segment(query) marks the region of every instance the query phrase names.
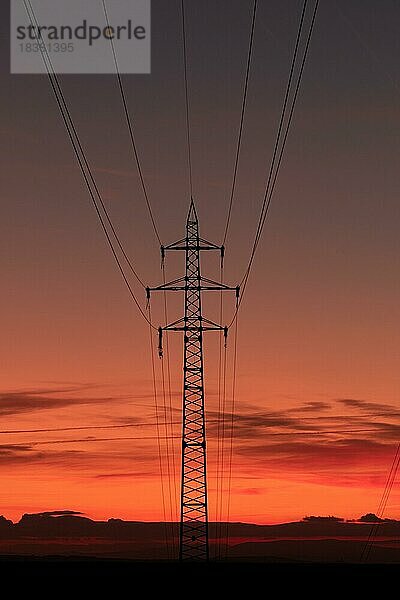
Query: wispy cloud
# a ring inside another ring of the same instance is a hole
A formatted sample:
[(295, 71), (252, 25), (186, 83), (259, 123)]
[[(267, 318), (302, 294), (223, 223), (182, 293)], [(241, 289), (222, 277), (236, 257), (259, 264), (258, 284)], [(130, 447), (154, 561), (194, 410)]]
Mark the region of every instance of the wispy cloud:
[[(235, 440), (252, 440), (272, 436), (303, 436), (309, 434), (313, 436), (317, 435), (326, 436), (335, 433), (338, 437), (358, 433), (371, 435), (365, 436), (381, 442), (398, 439), (400, 426), (396, 417), (400, 417), (400, 412), (393, 405), (346, 399), (341, 399), (330, 402), (307, 402), (298, 407), (280, 411), (262, 411), (257, 407), (247, 407), (245, 411), (239, 412), (234, 415), (234, 432)], [(220, 429), (218, 422), (218, 413), (214, 412), (210, 414), (210, 423), (208, 427), (208, 432), (211, 437), (217, 436)], [(225, 431), (230, 432), (232, 415), (228, 413), (225, 417), (224, 423)], [(353, 410), (344, 414), (338, 410), (344, 404)]]
[(241, 495), (251, 495), (249, 496), (259, 495), (263, 494), (266, 490), (263, 488), (238, 488), (235, 492)]
[[(306, 402), (298, 407), (281, 411), (260, 409), (250, 405), (234, 416), (234, 454), (238, 472), (259, 479), (281, 475), (300, 481), (309, 481), (333, 485), (383, 485), (400, 433), (399, 414), (393, 405), (350, 399), (340, 399), (329, 402)], [(0, 466), (5, 468), (39, 463), (41, 468), (61, 468), (77, 475), (101, 480), (124, 478), (159, 477), (156, 430), (153, 416), (146, 420), (120, 416), (103, 428), (119, 430), (122, 434), (75, 435), (75, 428), (59, 428), (64, 433), (55, 437), (36, 437), (31, 431), (30, 440), (12, 444), (5, 435), (6, 443), (0, 445)], [(116, 398), (100, 396), (88, 399), (80, 396), (72, 398), (56, 397), (60, 392), (43, 394), (31, 389), (29, 392), (8, 392), (0, 395), (0, 414), (16, 414), (80, 404), (108, 402)], [(209, 410), (208, 435), (212, 447), (218, 437), (218, 413)], [(123, 435), (124, 428), (136, 426), (140, 428), (131, 435)], [(229, 437), (231, 415), (227, 414), (225, 422), (225, 433)], [(153, 425), (154, 429), (140, 429), (143, 424)], [(250, 496), (257, 488), (245, 488)], [(178, 441), (174, 439), (175, 451), (178, 447)], [(342, 407), (348, 407), (344, 415)], [(45, 434), (57, 433), (50, 431)]]
[[(282, 412), (253, 410), (249, 407), (245, 414), (238, 414), (234, 421), (234, 449), (236, 464), (239, 471), (246, 469), (248, 474), (257, 476), (261, 479), (282, 474), (292, 479), (329, 485), (349, 485), (358, 486), (383, 485), (400, 436), (399, 413), (393, 405), (350, 399), (341, 399), (330, 402), (308, 402), (300, 406), (296, 410), (290, 409)], [(218, 425), (213, 425), (210, 431), (212, 439), (218, 435)], [(229, 417), (224, 430), (230, 435)], [(349, 407), (345, 414), (337, 410), (344, 406)]]
[(1, 445), (0, 446), (0, 457), (12, 455), (14, 453), (21, 453), (29, 451), (33, 448), (28, 444), (3, 444)]
[(46, 511), (38, 513), (34, 513), (35, 518), (36, 517), (49, 517), (68, 516), (81, 516), (85, 513), (83, 513), (79, 511), (71, 510), (55, 510), (53, 511)]
[(367, 439), (352, 439), (337, 440), (326, 442), (296, 441), (292, 440), (287, 442), (256, 444), (243, 444), (235, 450), (237, 456), (240, 462), (248, 463), (251, 458), (250, 474), (258, 473), (260, 478), (271, 477), (276, 478), (281, 472), (285, 477), (301, 481), (305, 481), (328, 485), (352, 485), (362, 487), (368, 485), (381, 485), (385, 482), (388, 467), (393, 459), (396, 445), (385, 444)]
[(286, 412), (293, 413), (314, 413), (331, 409), (332, 404), (328, 402), (316, 401), (309, 401), (302, 404), (297, 407), (293, 407)]
[[(153, 475), (157, 473), (158, 457), (154, 452), (154, 447), (135, 441), (116, 440), (114, 444), (113, 442), (93, 439), (81, 441), (71, 448), (67, 440), (65, 447), (61, 445), (28, 443), (20, 444), (0, 444), (0, 468), (8, 469), (10, 468), (40, 465), (40, 469), (61, 469), (64, 474), (68, 471), (76, 475), (87, 477), (92, 477), (97, 475), (117, 473), (126, 468), (127, 473), (132, 465), (132, 456), (134, 456), (134, 463), (138, 473), (144, 471), (152, 471)], [(92, 442), (86, 445), (85, 441)]]
[(92, 389), (98, 389), (99, 385), (92, 383), (48, 382), (46, 382), (47, 386), (51, 383), (51, 387), (41, 387), (18, 389), (14, 389), (3, 391), (3, 393), (12, 394), (26, 394), (31, 396), (36, 395), (66, 394), (80, 392)]
[(71, 386), (60, 388), (41, 388), (18, 391), (6, 391), (0, 392), (0, 416), (7, 416), (46, 410), (51, 410), (64, 408), (69, 406), (103, 404), (130, 398), (131, 397), (126, 395), (110, 395), (86, 397), (82, 392), (88, 390), (90, 386), (84, 384), (81, 386)]
[[(307, 429), (309, 430), (318, 429), (318, 425), (306, 425), (302, 417), (292, 414), (293, 410), (281, 411), (261, 411), (253, 407), (248, 409), (248, 412), (236, 413), (233, 418), (234, 422), (234, 433), (235, 439), (240, 438), (246, 438), (253, 439), (264, 435), (273, 430), (280, 430), (288, 432)], [(219, 423), (219, 416), (217, 412), (209, 412), (208, 434), (212, 437), (218, 435), (221, 429), (221, 423)], [(229, 432), (231, 427), (232, 413), (225, 414), (224, 423), (225, 431)]]
[(337, 399), (337, 402), (349, 408), (362, 411), (373, 411), (381, 413), (386, 413), (391, 414), (396, 413), (400, 415), (400, 412), (396, 406), (390, 404), (382, 403), (367, 401), (361, 399), (343, 398), (341, 399)]
[[(3, 419), (5, 428), (0, 431), (3, 442), (0, 446), (0, 467), (6, 470), (25, 465), (40, 465), (40, 469), (58, 469), (69, 470), (75, 474), (91, 477), (97, 474), (132, 473), (132, 456), (138, 472), (151, 471), (158, 458), (153, 449), (157, 443), (155, 421), (154, 415), (132, 417), (114, 416), (114, 411), (103, 412), (100, 422), (85, 420), (78, 426), (76, 415), (70, 426), (65, 421), (55, 421), (58, 417), (57, 411), (62, 409), (104, 405), (124, 401), (125, 409), (137, 397), (131, 394), (100, 394), (95, 384), (50, 384), (39, 387), (21, 390), (8, 390), (0, 392), (0, 415), (11, 419)], [(36, 415), (45, 411), (51, 411), (52, 422), (66, 423), (64, 427), (15, 427), (16, 417)], [(14, 427), (5, 424), (13, 422)]]
[(60, 451), (54, 451), (50, 452), (42, 451), (27, 443), (23, 444), (4, 444), (0, 445), (0, 467), (12, 468), (20, 465), (35, 464), (40, 463), (44, 465), (57, 466), (68, 464), (79, 455), (79, 460), (82, 461), (82, 452), (78, 450)]

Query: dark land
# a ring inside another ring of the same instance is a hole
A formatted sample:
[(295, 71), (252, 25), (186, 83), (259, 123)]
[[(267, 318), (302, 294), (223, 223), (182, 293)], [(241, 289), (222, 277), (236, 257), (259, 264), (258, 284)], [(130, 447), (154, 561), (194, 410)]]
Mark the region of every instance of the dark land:
[[(182, 569), (198, 571), (204, 569), (204, 565), (179, 565), (175, 560), (177, 551), (178, 527), (176, 523), (136, 522), (113, 519), (104, 522), (94, 521), (72, 510), (24, 515), (17, 524), (0, 517), (0, 569), (3, 573), (11, 570), (41, 575), (86, 574), (127, 574), (137, 569), (143, 574), (147, 572), (171, 572)], [(235, 523), (229, 524), (229, 544), (226, 548), (226, 526), (210, 523), (210, 550), (213, 561), (208, 564), (206, 571), (222, 573), (226, 571), (239, 574), (248, 569), (279, 577), (286, 573), (305, 576), (312, 571), (330, 576), (333, 571), (345, 575), (350, 574), (362, 577), (389, 572), (400, 564), (400, 521), (388, 520), (380, 521), (368, 514), (361, 520), (350, 522), (335, 518), (312, 517), (299, 522), (270, 525)], [(370, 538), (371, 543), (366, 556), (365, 547)], [(216, 542), (222, 535), (224, 541), (221, 546)]]

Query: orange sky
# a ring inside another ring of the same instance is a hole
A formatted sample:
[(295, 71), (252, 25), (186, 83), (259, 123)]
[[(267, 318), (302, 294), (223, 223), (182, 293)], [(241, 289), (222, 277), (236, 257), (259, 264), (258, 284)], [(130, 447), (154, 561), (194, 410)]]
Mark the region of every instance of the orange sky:
[[(292, 520), (314, 513), (352, 518), (377, 509), (399, 438), (400, 267), (397, 74), (398, 39), (396, 7), (377, 11), (375, 2), (322, 3), (277, 189), (240, 314), (238, 372), (230, 518), (265, 523)], [(148, 330), (124, 288), (91, 207), (46, 78), (8, 75), (7, 35), (1, 37), (2, 72), (1, 131), (8, 143), (0, 148), (2, 175), (0, 238), (2, 292), (0, 297), (1, 365), (0, 513), (15, 520), (23, 513), (65, 509), (82, 511), (93, 518), (163, 519)], [(243, 1), (207, 2), (188, 11), (188, 24), (195, 197), (202, 236), (219, 244), (221, 240), (232, 175), (250, 11), (244, 14)], [(171, 2), (153, 1), (153, 64), (151, 76), (127, 77), (125, 84), (153, 208), (165, 244), (183, 236), (188, 205), (179, 13), (171, 10)], [(225, 280), (236, 286), (245, 269), (259, 213), (298, 17), (291, 0), (261, 2), (238, 182), (227, 246)], [(65, 94), (116, 228), (146, 284), (161, 283), (159, 255), (132, 158), (115, 77), (62, 77)], [(210, 505), (210, 520), (216, 518), (216, 444), (218, 335), (206, 335), (205, 353)], [(178, 481), (181, 386), (182, 338), (171, 335), (172, 426), (168, 428)], [(175, 491), (163, 477), (167, 518), (178, 513)], [(394, 486), (385, 514), (400, 519), (400, 491)], [(182, 275), (182, 257), (171, 257), (167, 264), (167, 278)], [(228, 342), (228, 411), (231, 405), (233, 333)], [(218, 279), (218, 257), (206, 257), (203, 274)], [(218, 298), (205, 301), (205, 315), (218, 321)], [(183, 298), (170, 299), (170, 321), (181, 315)], [(105, 429), (8, 433), (12, 430), (62, 429), (99, 426)], [(153, 298), (154, 324), (162, 321), (162, 298)], [(160, 378), (160, 361), (156, 355), (160, 418), (164, 418)], [(234, 298), (225, 298), (224, 321), (232, 315)], [(166, 442), (162, 441), (163, 473), (167, 473)], [(132, 282), (144, 305), (144, 292)], [(207, 48), (202, 36), (207, 25)]]
[[(318, 392), (320, 376), (298, 382), (293, 371), (291, 377), (273, 376), (267, 369), (279, 372), (279, 368), (267, 366), (264, 378), (251, 376), (251, 357), (243, 350), (239, 360), (239, 369), (231, 505), (231, 519), (261, 522), (274, 522), (299, 518), (307, 514), (334, 514), (350, 518), (376, 509), (394, 453), (398, 432), (398, 406), (376, 386), (373, 393), (374, 378), (355, 384), (348, 398), (335, 393), (331, 383), (325, 382), (324, 393)], [(1, 499), (2, 512), (16, 520), (21, 513), (64, 508), (82, 511), (95, 518), (163, 519), (154, 407), (148, 370), (149, 352), (143, 348), (142, 377), (118, 386), (103, 375), (103, 384), (80, 384), (42, 383), (34, 388), (8, 386), (2, 396), (3, 430), (44, 429), (103, 425), (104, 429), (2, 434), (2, 475), (4, 484)], [(206, 362), (207, 384), (210, 517), (214, 518), (216, 507), (216, 454), (217, 412), (216, 375), (210, 360)], [(173, 369), (172, 427), (160, 428), (160, 436), (173, 435), (169, 452), (174, 448), (175, 472), (178, 477), (180, 417), (179, 374)], [(179, 477), (169, 485), (166, 442), (162, 440), (163, 480), (167, 519), (170, 515), (170, 492), (173, 499), (172, 516), (176, 518), (176, 491), (179, 487)], [(398, 516), (399, 496), (394, 488), (386, 511), (392, 516)], [(159, 379), (158, 398), (160, 422), (164, 422), (164, 408)], [(96, 364), (90, 372), (91, 379), (101, 379), (101, 364)], [(294, 356), (287, 355), (279, 364), (280, 369), (291, 362)], [(170, 355), (179, 353), (178, 335)], [(112, 374), (120, 379), (117, 359)], [(38, 340), (37, 353), (41, 355), (41, 344)], [(231, 400), (229, 391), (227, 401), (228, 412)], [(263, 348), (254, 346), (260, 354)]]

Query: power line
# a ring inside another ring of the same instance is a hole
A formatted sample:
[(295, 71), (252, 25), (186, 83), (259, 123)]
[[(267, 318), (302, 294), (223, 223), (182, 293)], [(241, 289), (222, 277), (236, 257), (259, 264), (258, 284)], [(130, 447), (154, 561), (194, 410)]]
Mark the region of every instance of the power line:
[(191, 150), (190, 114), (189, 105), (188, 80), (187, 71), (187, 59), (186, 36), (185, 14), (184, 5), (184, 0), (181, 0), (182, 28), (183, 53), (184, 75), (185, 98), (186, 120), (186, 129), (188, 161), (190, 195), (192, 199), (193, 197), (192, 165)]
[[(261, 211), (254, 241), (248, 265), (241, 281), (241, 294), (237, 308), (229, 325), (230, 328), (235, 319), (243, 299), (255, 255), (270, 207), (272, 198), (280, 168), (295, 108), (303, 72), (314, 27), (319, 1), (320, 0), (316, 0), (310, 26), (294, 93), (292, 99), (289, 114), (285, 128), (282, 143), (281, 136), (290, 94), (301, 39), (308, 0), (305, 0), (303, 6), (297, 37), (282, 110), (273, 154), (272, 158)], [(276, 163), (279, 146), (281, 147), (279, 153), (278, 159)]]
[[(161, 247), (162, 244), (151, 206), (143, 174), (133, 130), (133, 127), (129, 111), (121, 75), (119, 71), (118, 64), (113, 38), (110, 36), (110, 40), (116, 72), (126, 120), (129, 132), (132, 147), (139, 175), (144, 196), (152, 225), (157, 239)], [(102, 0), (106, 22), (108, 27), (110, 26), (105, 0)]]
[[(220, 489), (221, 471), (223, 467), (220, 460), (221, 454), (221, 426), (223, 413), (222, 408), (222, 367), (223, 345), (223, 334), (221, 331), (219, 335), (218, 354), (218, 375), (217, 379), (218, 383), (217, 392), (218, 401), (217, 408), (217, 431), (216, 435), (217, 441), (216, 466), (216, 501), (215, 508), (216, 534), (215, 558), (217, 558), (219, 554), (220, 524), (221, 515), (220, 510)], [(219, 323), (223, 323), (223, 293), (221, 290), (219, 301)], [(220, 265), (220, 282), (224, 284), (224, 264), (222, 259)]]
[[(76, 426), (57, 428), (44, 428), (30, 429), (8, 430), (0, 430), (0, 435), (35, 433), (45, 433), (67, 431), (72, 431), (98, 429), (110, 429), (129, 428), (149, 426), (154, 426), (155, 423), (142, 422), (140, 423), (136, 423), (116, 425), (102, 425)], [(337, 418), (345, 419), (353, 417), (353, 415), (342, 415), (339, 417), (303, 417), (302, 419), (306, 421)], [(398, 412), (392, 413), (373, 413), (365, 415), (362, 415), (363, 418), (381, 416), (399, 416)], [(311, 432), (277, 432), (271, 434), (273, 435), (287, 435), (308, 434)], [(161, 423), (161, 425), (168, 425), (172, 426), (181, 424), (181, 421), (169, 421), (166, 423)], [(369, 431), (379, 431), (379, 426), (374, 429), (350, 430), (345, 430), (350, 432)], [(241, 417), (237, 417), (232, 411), (231, 415), (231, 419), (237, 420)], [(209, 419), (207, 423), (218, 423), (218, 419), (215, 420)], [(325, 433), (329, 433), (329, 430), (325, 430)], [(172, 406), (170, 410), (172, 412)], [(342, 432), (344, 430), (338, 430)]]
[(90, 166), (87, 160), (64, 96), (45, 44), (44, 44), (36, 17), (33, 9), (30, 0), (24, 0), (24, 5), (32, 26), (36, 26), (38, 32), (37, 37), (41, 41), (40, 48), (41, 54), (52, 89), (54, 94), (65, 126), (88, 191), (115, 261), (127, 288), (132, 298), (143, 318), (148, 322), (148, 320), (128, 280), (119, 257), (114, 247), (113, 242), (107, 228), (90, 183), (91, 182), (95, 190), (108, 223), (120, 249), (129, 267), (134, 275), (141, 285), (145, 288), (145, 285), (136, 272), (120, 241), (116, 231), (112, 223), (91, 170)]
[(43, 445), (55, 445), (73, 443), (86, 443), (118, 441), (139, 440), (145, 440), (166, 439), (162, 436), (158, 437), (159, 436), (124, 436), (122, 437), (100, 438), (83, 438), (67, 439), (53, 440), (31, 441), (24, 442), (13, 444), (13, 447), (40, 446)]
[(400, 442), (397, 447), (395, 456), (393, 460), (386, 484), (386, 488), (382, 496), (378, 509), (378, 515), (382, 517), (384, 513), (388, 499), (396, 477), (398, 465), (400, 458)]
[[(0, 434), (9, 435), (31, 433), (46, 433), (68, 431), (91, 430), (99, 430), (140, 427), (145, 426), (154, 426), (158, 424), (154, 423), (142, 423), (140, 424), (112, 425), (110, 426), (88, 426), (76, 427), (40, 429), (12, 430), (4, 430), (0, 431)], [(378, 432), (381, 430), (377, 428), (367, 428), (363, 429), (347, 429), (325, 430), (294, 431), (292, 432), (268, 432), (268, 436), (303, 436), (316, 435), (320, 436), (325, 435), (340, 435), (370, 432)], [(166, 423), (162, 421), (159, 421), (159, 425), (176, 425), (181, 422)], [(168, 439), (172, 439), (179, 438), (179, 436), (173, 435), (167, 435)], [(218, 424), (218, 420), (209, 420), (208, 423), (213, 423)], [(228, 412), (227, 417), (232, 416)], [(235, 415), (233, 415), (233, 419), (235, 420)]]
[[(12, 443), (12, 447), (20, 447), (25, 448), (28, 446), (51, 445), (57, 445), (73, 443), (120, 441), (141, 440), (139, 441), (152, 440), (167, 440), (180, 439), (181, 435), (159, 435), (153, 436), (125, 436), (106, 438), (89, 437), (81, 438), (69, 438), (54, 440), (28, 440), (21, 442)], [(293, 432), (269, 432), (267, 436), (306, 436), (315, 435), (319, 436), (337, 434), (344, 435), (349, 434), (369, 432), (376, 432), (376, 429), (358, 429), (354, 430), (321, 431)], [(383, 510), (386, 506), (389, 495), (394, 483), (400, 461), (400, 457), (398, 453), (392, 465), (384, 493), (382, 497), (385, 500)], [(25, 432), (37, 432), (37, 430), (30, 430)], [(0, 448), (5, 446), (0, 443)], [(158, 425), (163, 425), (160, 421)], [(51, 431), (57, 431), (56, 429)]]
[[(31, 429), (9, 430), (0, 430), (0, 435), (20, 434), (31, 433), (40, 433), (63, 432), (72, 431), (95, 430), (99, 430), (118, 429), (140, 427), (149, 426), (153, 427), (156, 423), (130, 423), (132, 424), (110, 425), (75, 426), (59, 428), (45, 428)], [(169, 423), (170, 425), (175, 424), (179, 424), (179, 421), (174, 423)]]
[(165, 495), (164, 482), (164, 473), (161, 448), (160, 423), (156, 376), (154, 354), (154, 344), (152, 332), (152, 324), (151, 307), (150, 302), (148, 304), (149, 338), (151, 361), (152, 381), (153, 385), (154, 407), (156, 420), (157, 436), (157, 444), (159, 465), (161, 485), (161, 491), (163, 511), (165, 527), (165, 538), (167, 553), (171, 558), (171, 554), (169, 542), (169, 536), (167, 524), (167, 516)]
[[(168, 408), (169, 412), (168, 423), (170, 430), (167, 429), (167, 435), (173, 435), (174, 431), (173, 426), (181, 423), (173, 422), (172, 388), (171, 378), (169, 332), (165, 330), (165, 352), (167, 367), (168, 400)], [(173, 486), (176, 500), (175, 505), (176, 507), (175, 516), (177, 522), (179, 519), (179, 509), (177, 504), (179, 495), (176, 474), (176, 469), (175, 450), (172, 442), (172, 470)], [(165, 326), (169, 324), (167, 294), (165, 290), (163, 296)], [(163, 285), (167, 284), (165, 264), (165, 261), (162, 261), (162, 267)], [(161, 360), (164, 361), (164, 353)]]
[(235, 420), (236, 398), (237, 372), (238, 341), (238, 318), (236, 318), (234, 332), (234, 351), (233, 364), (232, 387), (232, 403), (231, 412), (229, 454), (229, 458), (227, 494), (227, 506), (226, 527), (225, 556), (227, 556), (229, 548), (229, 527), (231, 500), (232, 479), (233, 459), (233, 444)]
[[(267, 204), (265, 208), (264, 213), (259, 230), (257, 233), (257, 239), (254, 251), (254, 254), (258, 245), (265, 222), (275, 186), (281, 164), (284, 151), (293, 116), (301, 81), (310, 43), (315, 21), (319, 0), (316, 1), (310, 27), (304, 52), (302, 61), (293, 98), (287, 123), (276, 169), (269, 192)], [(251, 261), (254, 257), (253, 251)]]
[[(219, 414), (218, 421), (217, 446), (217, 476), (216, 486), (217, 490), (216, 509), (217, 533), (217, 555), (221, 559), (222, 551), (222, 525), (221, 523), (223, 511), (224, 489), (223, 483), (224, 471), (225, 418), (226, 388), (226, 346), (224, 353), (224, 366), (222, 370), (222, 335), (221, 333), (219, 344), (218, 390), (218, 410)], [(233, 202), (236, 189), (236, 185), (243, 130), (246, 106), (251, 62), (258, 0), (254, 0), (253, 7), (250, 30), (249, 42), (242, 99), (240, 118), (233, 174), (227, 217), (223, 237), (222, 246), (224, 246), (227, 238), (231, 217)], [(222, 323), (223, 308), (222, 291), (220, 297), (220, 318), (219, 322)], [(223, 282), (223, 263), (221, 260), (221, 272), (220, 281)], [(221, 376), (223, 370), (223, 392), (221, 398)]]
[(224, 492), (223, 483), (224, 479), (225, 455), (224, 449), (226, 431), (225, 427), (226, 413), (226, 396), (227, 364), (227, 347), (225, 342), (223, 350), (222, 369), (222, 386), (219, 402), (220, 406), (219, 411), (217, 441), (219, 449), (217, 456), (217, 511), (216, 515), (217, 525), (217, 554), (219, 559), (221, 558), (222, 544), (222, 521)]
[[(395, 455), (392, 462), (387, 478), (384, 490), (377, 511), (377, 517), (381, 519), (383, 517), (390, 494), (396, 479), (398, 469), (400, 465), (400, 442), (397, 446)], [(380, 522), (373, 524), (369, 534), (368, 539), (362, 551), (361, 558), (367, 561), (369, 558), (373, 545), (380, 523)]]
[(316, 435), (320, 436), (325, 435), (341, 435), (358, 433), (373, 432), (378, 432), (380, 429), (365, 428), (367, 429), (350, 429), (328, 430), (317, 431), (313, 430), (308, 431), (280, 432), (268, 432), (268, 436), (303, 436)]
[(173, 514), (172, 483), (172, 478), (174, 475), (171, 465), (171, 454), (169, 441), (168, 434), (169, 433), (167, 417), (167, 390), (164, 363), (163, 359), (161, 359), (161, 370), (162, 392), (164, 420), (165, 434), (166, 463), (167, 467), (168, 489), (169, 505), (170, 521), (172, 522), (173, 518)]
[(374, 417), (384, 417), (388, 418), (393, 416), (400, 417), (400, 411), (392, 411), (394, 412), (373, 413), (353, 414), (327, 415), (323, 415), (316, 417), (312, 417), (302, 416), (301, 418), (306, 421), (313, 420), (341, 419), (362, 419)]
[(254, 0), (252, 20), (251, 27), (247, 61), (244, 86), (241, 111), (236, 153), (235, 158), (233, 178), (230, 196), (227, 218), (224, 233), (222, 245), (225, 244), (230, 223), (233, 201), (236, 188), (237, 173), (240, 153), (244, 119), (246, 107), (248, 87), (253, 44), (257, 6), (257, 0)]
[[(146, 287), (143, 281), (138, 275), (125, 251), (112, 222), (93, 174), (82, 145), (73, 120), (67, 104), (60, 84), (57, 76), (54, 70), (53, 65), (46, 46), (44, 44), (44, 52), (41, 47), (41, 53), (49, 78), (51, 77), (47, 64), (45, 60), (45, 55), (51, 69), (51, 73), (58, 93), (58, 97), (53, 88), (60, 110), (61, 110), (58, 98), (61, 99), (62, 106), (67, 116), (70, 127), (68, 134), (71, 129), (75, 137), (76, 144), (81, 157), (89, 175), (90, 180), (94, 188), (107, 221), (121, 251), (131, 271), (143, 288)], [(38, 29), (38, 37), (43, 42), (36, 17), (32, 6), (30, 0), (26, 0), (28, 1), (33, 18)], [(25, 0), (24, 0), (25, 8), (33, 26), (32, 18), (28, 11)], [(98, 215), (101, 221), (104, 230), (104, 226), (99, 214)], [(94, 201), (95, 208), (97, 209), (97, 203)]]
[[(263, 216), (269, 208), (268, 199), (268, 194), (274, 171), (275, 163), (278, 151), (288, 103), (296, 64), (302, 35), (304, 22), (308, 0), (304, 0), (299, 26), (294, 50), (283, 104), (277, 133), (272, 157), (261, 212), (251, 255), (248, 268), (250, 267), (254, 257), (260, 234)], [(242, 284), (245, 278), (243, 276), (241, 283)]]

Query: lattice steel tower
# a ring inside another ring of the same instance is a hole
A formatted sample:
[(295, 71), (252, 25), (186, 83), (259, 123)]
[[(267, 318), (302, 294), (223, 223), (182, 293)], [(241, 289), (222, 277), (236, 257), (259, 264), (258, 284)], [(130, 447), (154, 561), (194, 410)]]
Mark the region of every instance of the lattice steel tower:
[(184, 291), (184, 317), (159, 329), (161, 339), (163, 330), (184, 332), (184, 363), (182, 449), (181, 510), (179, 556), (179, 560), (205, 561), (209, 559), (207, 492), (206, 461), (206, 443), (203, 348), (203, 332), (212, 330), (223, 331), (227, 336), (227, 327), (223, 327), (203, 317), (202, 312), (202, 291), (216, 291), (235, 290), (238, 297), (239, 287), (230, 287), (218, 282), (202, 277), (200, 266), (200, 255), (202, 251), (215, 250), (221, 252), (221, 262), (224, 256), (224, 247), (213, 244), (199, 237), (198, 219), (194, 203), (192, 198), (186, 224), (186, 237), (170, 245), (161, 247), (162, 261), (166, 251), (184, 251), (186, 258), (186, 276), (153, 288), (148, 288), (148, 297), (151, 291)]

